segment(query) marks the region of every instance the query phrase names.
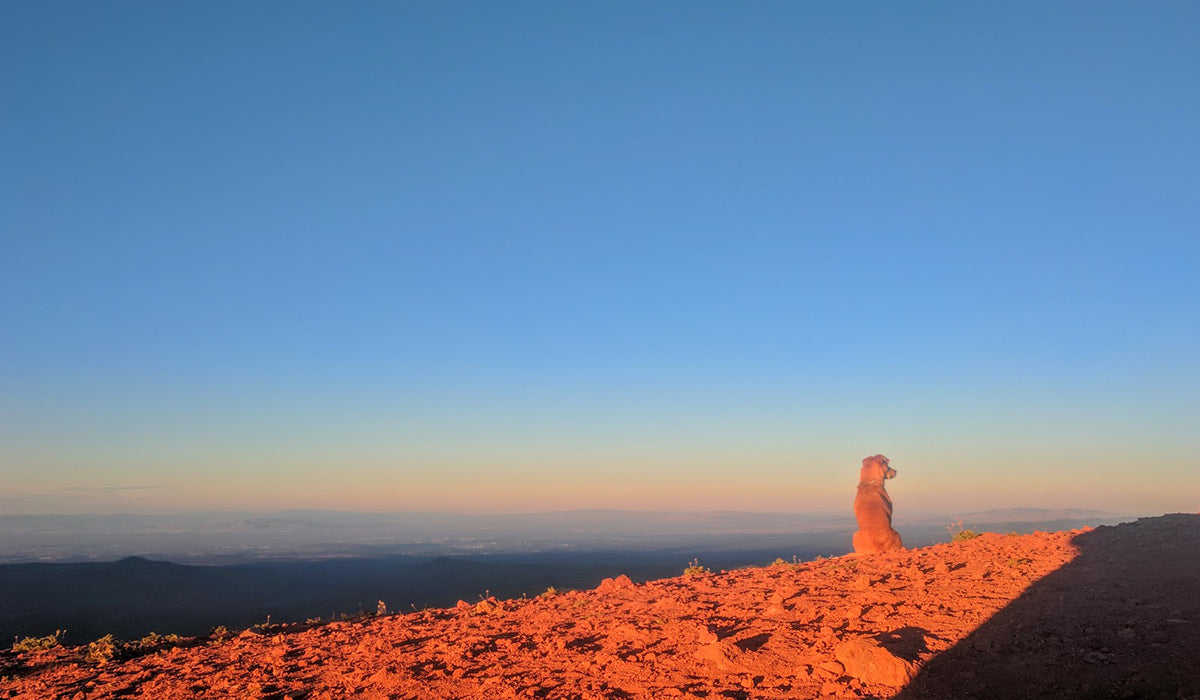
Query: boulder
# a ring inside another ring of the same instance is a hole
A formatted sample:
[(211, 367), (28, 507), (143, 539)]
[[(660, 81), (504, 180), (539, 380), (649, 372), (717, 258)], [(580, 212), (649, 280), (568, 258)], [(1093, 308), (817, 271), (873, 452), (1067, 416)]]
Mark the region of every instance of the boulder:
[(634, 589), (635, 585), (627, 575), (622, 574), (614, 578), (604, 578), (597, 588), (598, 591), (605, 592), (611, 592)]
[(875, 641), (867, 638), (858, 638), (845, 641), (836, 646), (835, 655), (845, 668), (846, 674), (867, 683), (899, 687), (908, 682), (915, 674), (916, 668), (914, 664), (898, 657)]

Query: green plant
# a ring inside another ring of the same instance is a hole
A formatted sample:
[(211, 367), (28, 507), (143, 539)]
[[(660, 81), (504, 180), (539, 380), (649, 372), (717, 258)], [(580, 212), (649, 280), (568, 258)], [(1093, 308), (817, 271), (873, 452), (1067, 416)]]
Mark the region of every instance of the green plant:
[(168, 645), (178, 644), (183, 640), (179, 635), (173, 634), (160, 635), (154, 632), (151, 632), (139, 640), (126, 644), (126, 648), (141, 651), (148, 650)]
[(210, 634), (210, 644), (218, 644), (226, 640), (230, 636), (230, 632), (224, 625), (213, 628)]
[(151, 632), (130, 645), (138, 649), (148, 649), (159, 645), (163, 641), (163, 637), (154, 632)]
[(118, 643), (111, 633), (90, 643), (87, 648), (84, 658), (86, 662), (101, 665), (106, 665), (115, 656), (118, 647)]
[(948, 525), (947, 529), (951, 536), (951, 542), (959, 542), (971, 539), (980, 535), (972, 529), (965, 528), (963, 520), (959, 520)]
[(23, 652), (47, 650), (60, 645), (62, 636), (66, 630), (58, 630), (54, 633), (43, 637), (26, 637), (18, 642), (14, 637), (13, 651), (19, 653)]
[(695, 577), (711, 573), (711, 571), (699, 563), (698, 558), (694, 558), (684, 570), (683, 575), (689, 577)]

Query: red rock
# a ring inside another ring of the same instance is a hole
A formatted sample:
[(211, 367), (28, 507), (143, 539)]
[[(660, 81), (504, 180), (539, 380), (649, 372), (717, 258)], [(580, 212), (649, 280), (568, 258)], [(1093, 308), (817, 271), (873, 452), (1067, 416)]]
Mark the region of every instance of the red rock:
[(835, 656), (844, 666), (847, 674), (866, 683), (898, 687), (908, 682), (915, 673), (914, 665), (896, 656), (873, 640), (865, 638), (858, 638), (845, 641), (835, 646)]
[(622, 574), (614, 578), (606, 578), (602, 580), (596, 590), (603, 592), (611, 592), (631, 590), (637, 587), (627, 575)]
[(696, 658), (714, 663), (716, 667), (724, 671), (734, 671), (741, 670), (742, 666), (740, 658), (741, 654), (740, 650), (731, 644), (719, 642), (714, 642), (700, 647), (695, 654)]
[(827, 674), (831, 674), (835, 676), (840, 676), (844, 673), (845, 669), (844, 665), (841, 662), (833, 660), (828, 660), (818, 664), (817, 668)]

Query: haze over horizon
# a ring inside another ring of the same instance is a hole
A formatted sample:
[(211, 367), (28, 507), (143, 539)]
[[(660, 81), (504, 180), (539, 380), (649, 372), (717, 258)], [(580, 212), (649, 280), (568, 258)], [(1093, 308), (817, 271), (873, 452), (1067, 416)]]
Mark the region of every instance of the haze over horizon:
[(900, 473), (888, 486), (898, 513), (1016, 507), (1085, 508), (1135, 514), (1200, 510), (1200, 486), (1192, 476), (1200, 383), (1200, 158), (1199, 5), (1060, 2), (1034, 6), (645, 3), (77, 4), (9, 2), (0, 15), (0, 514), (285, 510), (523, 512), (602, 508), (646, 510), (848, 511), (861, 458), (881, 451)]

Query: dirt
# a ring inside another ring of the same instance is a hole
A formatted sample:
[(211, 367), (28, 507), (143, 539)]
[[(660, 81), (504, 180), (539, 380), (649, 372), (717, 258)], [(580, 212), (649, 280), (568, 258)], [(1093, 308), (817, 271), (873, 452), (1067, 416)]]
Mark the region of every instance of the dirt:
[(218, 640), (202, 638), (101, 664), (82, 660), (85, 648), (0, 654), (0, 698), (267, 698), (273, 700), (487, 698), (704, 698), (718, 700), (818, 698), (1200, 698), (1200, 515), (1175, 514), (1111, 527), (1019, 536), (995, 534), (913, 550), (682, 576), (635, 585), (625, 578), (610, 579), (594, 590), (547, 594), (533, 599), (463, 601), (457, 607), (312, 625), (283, 625)]

